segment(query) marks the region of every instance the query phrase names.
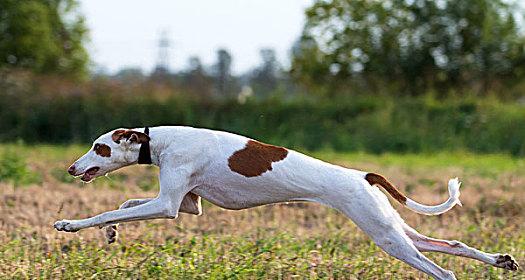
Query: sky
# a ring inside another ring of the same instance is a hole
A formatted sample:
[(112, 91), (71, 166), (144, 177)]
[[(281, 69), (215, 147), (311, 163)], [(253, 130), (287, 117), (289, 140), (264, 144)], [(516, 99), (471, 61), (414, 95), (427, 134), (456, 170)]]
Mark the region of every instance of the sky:
[(211, 65), (216, 59), (216, 49), (227, 48), (233, 56), (233, 72), (238, 74), (249, 70), (260, 63), (259, 49), (267, 47), (275, 49), (279, 60), (285, 67), (289, 65), (289, 54), (293, 43), (299, 36), (304, 23), (304, 9), (312, 4), (313, 0), (197, 0), (191, 1), (171, 0), (151, 0), (147, 1), (129, 0), (80, 0), (80, 10), (86, 18), (87, 25), (90, 30), (90, 39), (88, 49), (96, 68), (113, 73), (124, 67), (140, 67), (146, 72), (152, 71), (158, 59), (158, 42), (164, 30), (170, 40), (169, 57), (170, 70), (177, 71), (187, 67), (189, 56), (199, 56), (204, 65)]

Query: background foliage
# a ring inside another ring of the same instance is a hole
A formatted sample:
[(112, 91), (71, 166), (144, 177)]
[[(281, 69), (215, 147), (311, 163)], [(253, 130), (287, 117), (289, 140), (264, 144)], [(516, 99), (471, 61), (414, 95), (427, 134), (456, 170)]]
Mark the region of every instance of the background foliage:
[(29, 0), (25, 1), (3, 0), (0, 3), (0, 68), (19, 68), (28, 69), (41, 74), (58, 74), (72, 78), (85, 78), (87, 74), (88, 55), (83, 45), (86, 41), (87, 31), (83, 18), (77, 11), (77, 0)]
[(100, 82), (95, 85), (89, 84), (77, 91), (56, 94), (56, 88), (61, 88), (60, 83), (51, 88), (51, 93), (44, 87), (34, 83), (26, 89), (11, 85), (10, 90), (0, 95), (0, 140), (7, 141), (22, 139), (29, 142), (89, 142), (102, 133), (118, 127), (130, 127), (164, 125), (188, 125), (220, 129), (238, 133), (262, 140), (287, 146), (311, 150), (330, 148), (341, 151), (353, 151), (360, 150), (376, 153), (388, 151), (403, 152), (413, 152), (463, 149), (475, 152), (501, 152), (525, 156), (525, 111), (520, 104), (504, 103), (495, 99), (456, 98), (440, 100), (429, 96), (400, 98), (359, 96), (348, 98), (339, 98), (337, 102), (321, 98), (297, 98), (286, 100), (277, 97), (263, 100), (249, 99), (243, 105), (234, 99), (193, 99), (180, 95), (165, 96), (152, 90), (149, 95), (135, 94), (113, 84)]
[(421, 95), (430, 87), (444, 93), (451, 89), (475, 88), (483, 93), (493, 89), (497, 89), (523, 78), (525, 73), (525, 41), (519, 20), (523, 18), (523, 12), (518, 3), (500, 0), (466, 0), (462, 1), (446, 0), (437, 1), (429, 0), (407, 1), (403, 0), (372, 1), (368, 0), (335, 0), (331, 1), (318, 1), (306, 11), (307, 19), (302, 36), (295, 46), (292, 70), (298, 80), (307, 85), (331, 85), (332, 89), (342, 86), (363, 86), (373, 89), (385, 84), (395, 85), (402, 94)]
[(88, 57), (83, 46), (87, 32), (75, 0), (35, 0), (20, 2), (7, 0), (0, 3), (0, 141), (61, 142), (89, 142), (99, 134), (118, 127), (166, 125), (188, 125), (227, 130), (277, 144), (308, 150), (327, 148), (340, 151), (395, 152), (413, 152), (447, 150), (464, 150), (487, 153), (525, 154), (525, 112), (523, 103), (525, 88), (525, 42), (522, 7), (518, 2), (498, 0), (432, 1), (428, 0), (346, 0), (316, 1), (306, 12), (306, 21), (302, 35), (293, 47), (291, 71), (283, 69), (271, 48), (261, 49), (261, 63), (246, 73), (237, 75), (230, 69), (235, 56), (226, 49), (218, 49), (216, 62), (207, 66), (197, 57), (190, 58), (188, 68), (174, 73), (161, 64), (150, 74), (136, 68), (127, 68), (113, 74), (92, 71), (90, 78), (79, 82), (87, 70)]

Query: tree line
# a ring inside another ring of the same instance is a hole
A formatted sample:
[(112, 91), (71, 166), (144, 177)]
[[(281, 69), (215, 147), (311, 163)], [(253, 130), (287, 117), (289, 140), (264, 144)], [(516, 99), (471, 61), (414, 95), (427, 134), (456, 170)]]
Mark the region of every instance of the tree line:
[(210, 68), (204, 67), (198, 57), (189, 58), (188, 68), (178, 73), (168, 73), (161, 68), (146, 76), (140, 69), (123, 69), (114, 76), (90, 75), (90, 59), (84, 46), (89, 37), (84, 17), (79, 13), (77, 0), (5, 0), (0, 2), (0, 70), (7, 71), (22, 69), (39, 74), (54, 75), (75, 80), (104, 78), (108, 79), (152, 83), (155, 87), (206, 98), (244, 96), (252, 94), (268, 97), (278, 93), (301, 93), (331, 96), (364, 94), (421, 95), (431, 92), (439, 96), (469, 92), (479, 95), (493, 94), (506, 98), (520, 97), (525, 87), (523, 80), (525, 73), (525, 43), (524, 8), (517, 0), (442, 0), (438, 1), (428, 0), (317, 0), (305, 12), (306, 19), (302, 34), (291, 48), (291, 69), (282, 70), (272, 49), (261, 49), (261, 64), (248, 73), (236, 76), (231, 73), (232, 54), (224, 49), (217, 50), (217, 62)]
[(233, 75), (232, 70), (233, 55), (226, 49), (217, 49), (216, 54), (216, 62), (209, 66), (203, 65), (199, 57), (195, 56), (189, 58), (186, 68), (180, 71), (172, 72), (158, 65), (151, 73), (146, 73), (140, 68), (123, 68), (113, 75), (98, 73), (93, 76), (93, 80), (108, 80), (120, 83), (128, 88), (135, 88), (145, 85), (159, 89), (163, 88), (167, 91), (173, 91), (200, 99), (236, 98), (241, 94), (241, 98), (260, 97), (264, 98), (291, 87), (290, 81), (278, 61), (274, 50), (270, 48), (264, 48), (260, 50), (261, 63), (250, 70), (240, 75)]

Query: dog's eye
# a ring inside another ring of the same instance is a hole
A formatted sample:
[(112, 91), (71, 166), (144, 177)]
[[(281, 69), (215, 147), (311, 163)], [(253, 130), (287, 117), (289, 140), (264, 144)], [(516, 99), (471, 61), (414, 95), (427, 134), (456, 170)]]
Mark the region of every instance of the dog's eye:
[(100, 144), (96, 143), (98, 144), (95, 144), (93, 150), (96, 151), (100, 148)]

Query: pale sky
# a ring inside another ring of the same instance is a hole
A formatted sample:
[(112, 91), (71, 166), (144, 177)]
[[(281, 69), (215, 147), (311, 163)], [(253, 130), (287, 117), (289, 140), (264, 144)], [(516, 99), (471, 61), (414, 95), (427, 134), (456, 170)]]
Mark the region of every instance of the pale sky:
[(179, 70), (187, 66), (188, 57), (198, 55), (206, 66), (215, 62), (216, 51), (220, 46), (229, 50), (233, 57), (233, 69), (236, 74), (250, 69), (260, 63), (259, 48), (270, 47), (276, 49), (279, 61), (287, 66), (289, 62), (289, 54), (292, 44), (299, 37), (304, 21), (304, 9), (312, 4), (314, 0), (197, 0), (191, 1), (171, 0), (151, 0), (147, 1), (127, 0), (81, 0), (81, 12), (85, 15), (90, 32), (90, 41), (88, 49), (95, 64), (104, 67), (111, 73), (123, 67), (140, 67), (149, 73), (157, 61), (157, 44), (162, 30), (166, 30), (171, 40), (170, 57), (170, 70)]

